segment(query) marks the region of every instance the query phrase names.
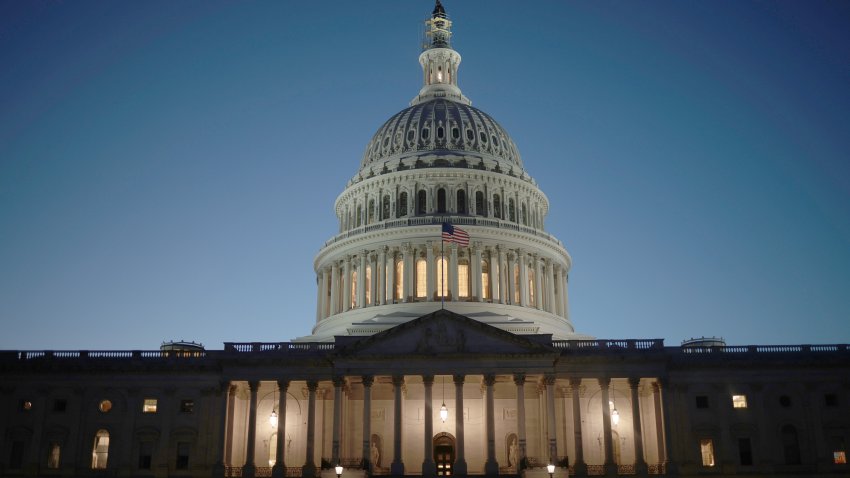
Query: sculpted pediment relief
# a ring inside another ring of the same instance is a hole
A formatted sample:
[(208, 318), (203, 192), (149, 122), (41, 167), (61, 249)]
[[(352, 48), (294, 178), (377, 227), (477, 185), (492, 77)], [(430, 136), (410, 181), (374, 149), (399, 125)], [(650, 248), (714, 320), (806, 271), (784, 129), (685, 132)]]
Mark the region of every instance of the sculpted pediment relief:
[(360, 340), (337, 349), (339, 355), (350, 356), (398, 355), (494, 354), (548, 354), (554, 351), (551, 347), (505, 331), (446, 310), (440, 310), (397, 326), (375, 335)]

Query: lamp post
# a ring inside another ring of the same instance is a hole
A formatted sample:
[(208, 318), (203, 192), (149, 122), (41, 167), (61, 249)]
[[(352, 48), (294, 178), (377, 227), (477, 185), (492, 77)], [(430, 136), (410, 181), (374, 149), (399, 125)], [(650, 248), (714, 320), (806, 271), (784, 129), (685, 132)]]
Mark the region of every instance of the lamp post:
[(550, 478), (553, 478), (553, 476), (555, 469), (555, 465), (550, 463), (550, 464), (547, 465), (547, 470), (549, 474)]
[(338, 464), (335, 466), (335, 470), (337, 478), (340, 478), (342, 474), (344, 469), (342, 465)]

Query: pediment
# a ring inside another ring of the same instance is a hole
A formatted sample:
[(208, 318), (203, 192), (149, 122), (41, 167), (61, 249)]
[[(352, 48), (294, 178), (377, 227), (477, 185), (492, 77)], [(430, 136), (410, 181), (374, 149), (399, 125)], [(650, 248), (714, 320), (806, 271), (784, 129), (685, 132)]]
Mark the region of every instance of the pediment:
[(547, 344), (532, 340), (524, 336), (511, 333), (447, 310), (439, 310), (432, 313), (337, 348), (336, 355), (349, 357), (364, 356), (406, 356), (415, 355), (424, 356), (468, 354), (507, 355), (550, 354), (557, 351)]

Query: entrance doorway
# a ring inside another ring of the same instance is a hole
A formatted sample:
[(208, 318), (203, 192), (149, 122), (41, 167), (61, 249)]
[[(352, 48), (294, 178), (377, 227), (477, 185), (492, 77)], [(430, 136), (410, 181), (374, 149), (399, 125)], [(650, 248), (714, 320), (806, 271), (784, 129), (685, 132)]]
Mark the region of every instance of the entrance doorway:
[(455, 460), (455, 438), (451, 435), (447, 433), (440, 433), (434, 437), (433, 441), (434, 459), (436, 466), (438, 476), (449, 476), (453, 475), (453, 464)]

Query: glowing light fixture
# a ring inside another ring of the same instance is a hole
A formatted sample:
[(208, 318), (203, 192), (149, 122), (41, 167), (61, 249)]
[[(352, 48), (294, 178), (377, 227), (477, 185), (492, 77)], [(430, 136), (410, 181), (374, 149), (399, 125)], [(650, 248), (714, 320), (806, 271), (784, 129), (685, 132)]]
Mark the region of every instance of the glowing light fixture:
[(335, 470), (337, 478), (340, 478), (342, 474), (344, 469), (342, 465), (341, 464), (338, 464), (335, 466)]
[(269, 417), (269, 422), (272, 428), (277, 428), (278, 424), (278, 416), (276, 412), (276, 390), (274, 391), (273, 400), (274, 400), (273, 405), (273, 409)]
[(547, 470), (549, 474), (550, 478), (552, 478), (555, 470), (555, 465), (550, 463), (550, 464), (547, 465)]
[(439, 412), (441, 421), (445, 423), (448, 417), (448, 410), (445, 404), (445, 383), (444, 378), (441, 380), (442, 384), (442, 392), (443, 398), (442, 405)]
[(616, 426), (618, 425), (620, 417), (620, 415), (613, 401), (609, 401), (609, 407), (611, 411), (611, 420), (613, 425)]

